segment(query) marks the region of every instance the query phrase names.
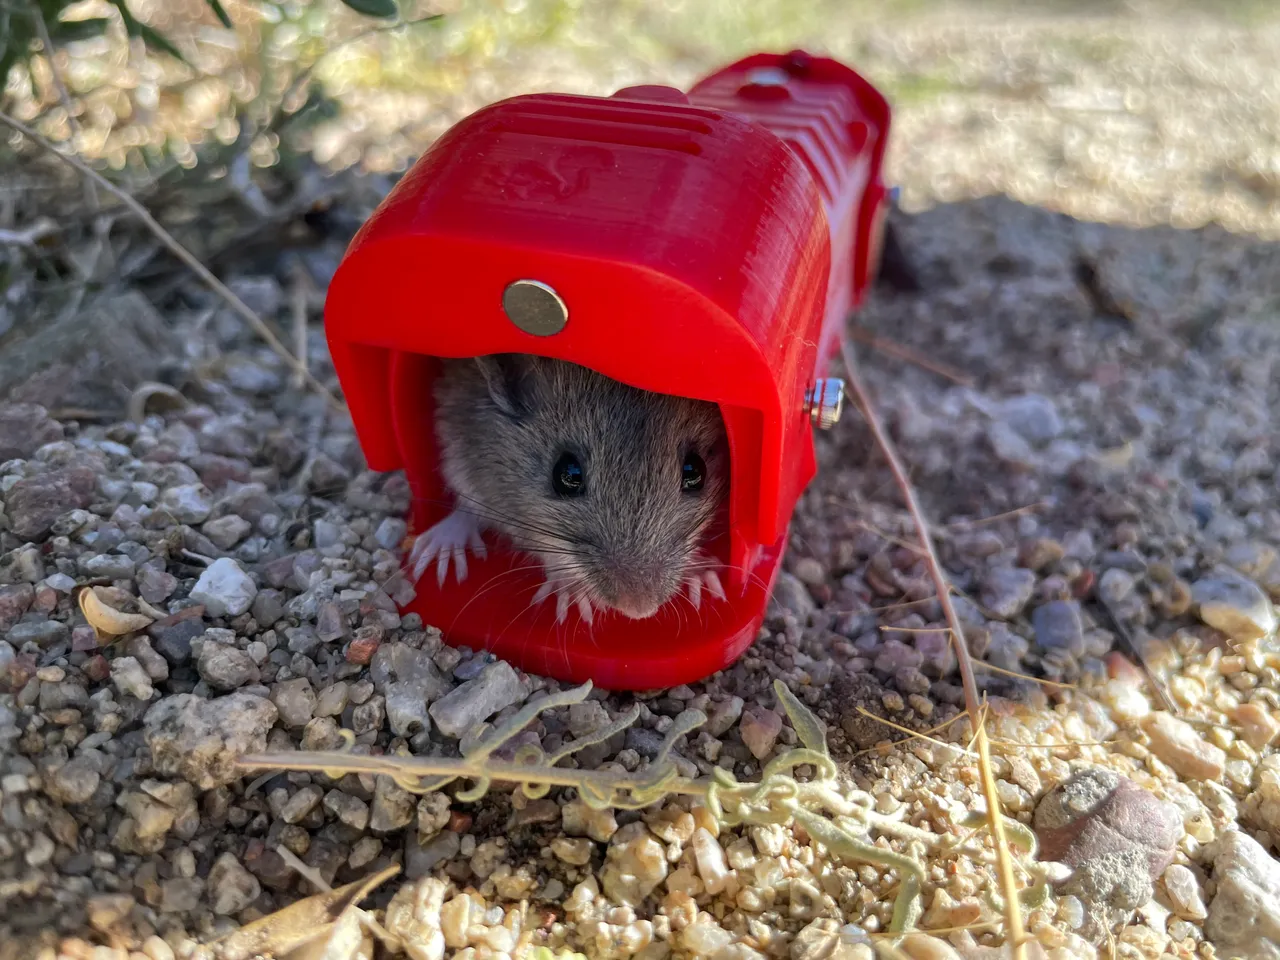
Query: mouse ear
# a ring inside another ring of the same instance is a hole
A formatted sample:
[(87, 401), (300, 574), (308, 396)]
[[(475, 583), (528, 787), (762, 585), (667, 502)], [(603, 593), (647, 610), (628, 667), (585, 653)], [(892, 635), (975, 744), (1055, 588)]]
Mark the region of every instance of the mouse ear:
[(520, 354), (499, 354), (476, 357), (475, 361), (484, 379), (492, 400), (501, 411), (509, 416), (518, 417), (530, 413), (532, 402), (532, 379), (535, 372), (533, 358)]

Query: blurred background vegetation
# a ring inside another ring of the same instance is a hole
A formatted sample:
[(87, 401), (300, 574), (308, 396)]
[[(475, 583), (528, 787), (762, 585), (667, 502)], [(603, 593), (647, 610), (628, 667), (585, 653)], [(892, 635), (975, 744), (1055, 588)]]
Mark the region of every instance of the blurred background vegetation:
[[(997, 190), (1084, 216), (1188, 224), (1213, 220), (1268, 234), (1280, 216), (1280, 153), (1274, 133), (1259, 132), (1280, 109), (1275, 67), (1280, 12), (1270, 0), (967, 2), (931, 0), (179, 0), (0, 0), (1, 108), (128, 182), (145, 185), (166, 170), (267, 168), (301, 155), (329, 170), (402, 171), (447, 125), (484, 103), (519, 92), (548, 89), (603, 94), (635, 81), (683, 84), (734, 56), (754, 49), (803, 47), (840, 56), (860, 68), (891, 97), (897, 112), (889, 171), (904, 184), (909, 206)], [(946, 144), (964, 136), (983, 146), (981, 156), (955, 156)], [(1137, 182), (1137, 194), (1106, 200), (1113, 180)], [(1132, 170), (1134, 163), (1163, 170), (1154, 186)], [(1221, 143), (1206, 154), (1200, 123)], [(1214, 195), (1187, 207), (1180, 194)]]

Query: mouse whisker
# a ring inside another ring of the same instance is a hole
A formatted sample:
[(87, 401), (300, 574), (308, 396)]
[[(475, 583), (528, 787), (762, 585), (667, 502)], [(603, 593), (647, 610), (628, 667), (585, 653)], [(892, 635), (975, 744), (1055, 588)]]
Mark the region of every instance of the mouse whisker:
[(516, 567), (498, 573), (489, 578), (463, 606), (455, 616), (455, 620), (461, 617), (464, 612), (475, 602), (488, 592), (497, 588), (499, 582), (505, 578), (510, 577), (533, 570), (538, 568), (539, 564), (531, 564), (524, 566)]

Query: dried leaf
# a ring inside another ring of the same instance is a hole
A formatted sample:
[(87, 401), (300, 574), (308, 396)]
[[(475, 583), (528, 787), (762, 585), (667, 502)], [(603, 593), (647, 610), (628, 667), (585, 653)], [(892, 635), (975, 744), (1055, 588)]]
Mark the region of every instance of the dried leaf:
[(154, 405), (158, 411), (181, 409), (187, 405), (187, 400), (179, 391), (169, 385), (153, 382), (144, 382), (132, 391), (127, 408), (127, 419), (134, 423), (142, 423), (154, 401), (158, 401)]
[(379, 873), (328, 892), (314, 895), (257, 920), (214, 941), (205, 948), (206, 955), (214, 960), (246, 960), (258, 956), (279, 957), (319, 937), (331, 934), (335, 924), (348, 908), (360, 901), (377, 887), (400, 871), (399, 865), (394, 864)]
[(108, 604), (109, 595), (101, 587), (90, 587), (81, 590), (79, 597), (80, 609), (86, 620), (95, 630), (98, 635), (120, 636), (142, 630), (154, 622), (154, 618), (141, 614), (124, 612)]

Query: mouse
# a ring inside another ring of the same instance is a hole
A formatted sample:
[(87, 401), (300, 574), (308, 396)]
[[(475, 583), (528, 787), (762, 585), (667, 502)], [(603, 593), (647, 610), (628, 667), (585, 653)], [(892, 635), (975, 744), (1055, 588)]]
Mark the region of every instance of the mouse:
[(434, 561), (438, 585), (444, 586), (451, 566), (459, 584), (468, 576), (467, 555), (485, 558), (484, 531), (495, 531), (540, 565), (545, 579), (532, 599), (537, 605), (555, 596), (557, 621), (562, 624), (573, 607), (589, 625), (597, 613), (610, 610), (632, 619), (647, 619), (678, 598), (699, 610), (705, 596), (726, 599), (717, 561), (707, 549), (708, 535), (726, 499), (729, 485), (729, 447), (717, 404), (638, 389), (571, 362), (527, 354), (500, 354), (443, 361), (434, 386), (434, 423), (441, 474), (454, 498), (452, 513), (416, 537), (408, 555), (416, 582)]

